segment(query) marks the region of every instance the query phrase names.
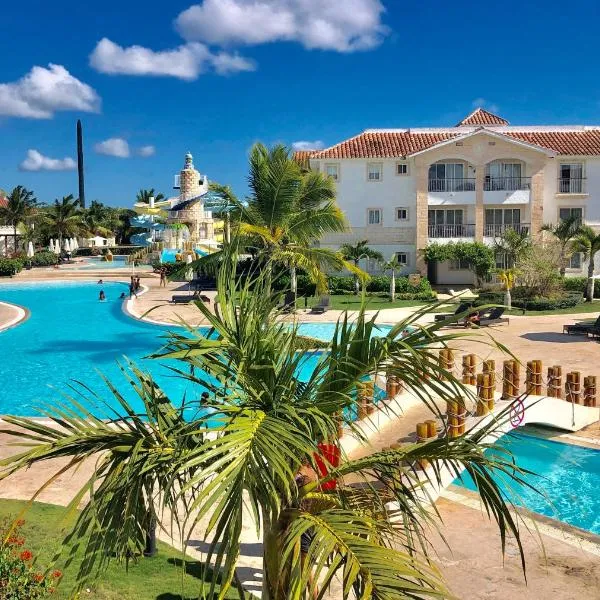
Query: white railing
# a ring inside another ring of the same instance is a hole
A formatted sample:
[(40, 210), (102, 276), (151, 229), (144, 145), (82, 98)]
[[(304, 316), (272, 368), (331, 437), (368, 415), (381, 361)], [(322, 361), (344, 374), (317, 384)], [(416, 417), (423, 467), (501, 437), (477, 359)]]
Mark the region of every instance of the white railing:
[(585, 185), (585, 178), (558, 178), (558, 193), (565, 194), (578, 194), (585, 193), (586, 186)]
[(475, 236), (475, 224), (455, 224), (453, 225), (428, 225), (428, 236), (431, 238), (470, 238)]
[(484, 224), (484, 237), (499, 237), (503, 235), (506, 231), (511, 229), (519, 233), (529, 233), (530, 229), (530, 223), (518, 223), (510, 224)]
[(452, 178), (432, 179), (431, 177), (428, 181), (428, 190), (431, 192), (458, 192), (475, 191), (475, 178)]
[(484, 182), (484, 191), (506, 191), (529, 190), (531, 183), (531, 177), (493, 177), (487, 176)]

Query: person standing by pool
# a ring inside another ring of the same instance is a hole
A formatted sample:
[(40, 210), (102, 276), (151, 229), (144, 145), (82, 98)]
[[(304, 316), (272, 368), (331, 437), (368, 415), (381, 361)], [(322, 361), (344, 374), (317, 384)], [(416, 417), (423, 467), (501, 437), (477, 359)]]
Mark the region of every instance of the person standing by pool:
[(131, 281), (129, 288), (129, 297), (131, 300), (134, 295), (137, 299), (137, 294), (136, 292), (134, 279), (132, 276)]
[(160, 270), (160, 287), (166, 287), (166, 268), (164, 267), (163, 266)]

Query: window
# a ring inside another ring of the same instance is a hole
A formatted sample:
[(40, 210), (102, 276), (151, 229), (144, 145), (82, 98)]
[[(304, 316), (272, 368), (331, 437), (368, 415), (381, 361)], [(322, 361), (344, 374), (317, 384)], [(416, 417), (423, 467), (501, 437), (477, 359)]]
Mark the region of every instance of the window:
[(464, 259), (459, 259), (461, 260), (454, 260), (450, 261), (449, 268), (451, 270), (469, 270), (469, 263), (468, 261)]
[(500, 236), (508, 229), (513, 229), (519, 232), (523, 229), (521, 222), (521, 213), (520, 209), (485, 209), (485, 220), (484, 235), (487, 237), (496, 237)]
[(582, 266), (582, 254), (578, 252), (577, 252), (572, 255), (571, 256), (568, 263), (568, 268), (571, 269), (577, 270), (581, 270)]
[(463, 209), (432, 209), (428, 211), (428, 223), (429, 237), (445, 238), (460, 237), (466, 237), (469, 228), (464, 225), (463, 220)]
[(399, 175), (408, 175), (408, 163), (407, 163), (401, 162), (403, 163), (397, 163), (396, 166), (396, 174)]
[(367, 214), (368, 216), (367, 221), (368, 225), (380, 225), (382, 221), (382, 213), (381, 209), (368, 209)]
[(514, 267), (514, 263), (510, 257), (506, 253), (500, 252), (495, 255), (495, 265), (496, 269), (502, 270), (512, 268)]
[(408, 208), (404, 207), (397, 207), (396, 210), (396, 220), (399, 221), (408, 221), (409, 219), (409, 212)]
[(382, 163), (367, 163), (367, 177), (368, 181), (381, 181), (383, 173), (383, 167)]
[(580, 223), (583, 219), (583, 208), (572, 208), (559, 208), (559, 220), (566, 220), (573, 217), (577, 218)]
[(396, 252), (396, 255), (398, 263), (403, 266), (408, 266), (409, 263), (408, 258), (408, 253), (404, 252)]
[(561, 163), (559, 166), (559, 170), (558, 193), (583, 193), (583, 163)]
[(494, 161), (486, 165), (484, 187), (488, 191), (494, 191), (501, 190), (514, 191), (527, 188), (527, 181), (522, 178), (522, 164), (518, 163), (497, 161)]
[(428, 175), (428, 191), (441, 192), (470, 191), (474, 191), (474, 180), (470, 179), (465, 179), (465, 165), (462, 163), (437, 163), (430, 165)]
[(325, 167), (325, 172), (327, 176), (332, 178), (335, 181), (339, 181), (339, 165), (337, 164), (326, 164)]

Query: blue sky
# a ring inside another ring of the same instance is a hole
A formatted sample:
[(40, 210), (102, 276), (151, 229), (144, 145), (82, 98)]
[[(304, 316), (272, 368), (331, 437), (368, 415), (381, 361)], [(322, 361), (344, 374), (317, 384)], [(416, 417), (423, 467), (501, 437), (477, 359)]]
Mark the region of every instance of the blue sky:
[(77, 117), (83, 120), (86, 152), (86, 197), (114, 205), (130, 205), (138, 188), (151, 186), (167, 194), (188, 150), (194, 154), (196, 167), (211, 179), (231, 184), (241, 196), (246, 192), (247, 153), (252, 143), (318, 141), (328, 146), (370, 127), (451, 126), (481, 102), (515, 124), (600, 124), (597, 29), (600, 10), (596, 1), (527, 3), (506, 1), (501, 3), (379, 0), (203, 0), (194, 5), (191, 0), (103, 0), (102, 4), (69, 0), (3, 3), (0, 47), (0, 189), (24, 184), (45, 202), (70, 193), (77, 195), (75, 128)]

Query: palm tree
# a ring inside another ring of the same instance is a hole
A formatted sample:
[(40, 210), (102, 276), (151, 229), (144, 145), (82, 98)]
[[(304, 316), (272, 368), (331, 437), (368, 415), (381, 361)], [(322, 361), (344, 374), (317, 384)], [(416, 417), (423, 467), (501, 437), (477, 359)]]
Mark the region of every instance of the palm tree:
[(398, 261), (397, 254), (394, 253), (390, 260), (383, 264), (384, 271), (388, 270), (391, 272), (390, 287), (390, 301), (394, 303), (395, 297), (395, 282), (396, 271), (402, 268), (402, 265)]
[(26, 221), (27, 218), (30, 217), (37, 202), (33, 192), (20, 185), (14, 188), (8, 196), (6, 206), (0, 207), (0, 222), (13, 227), (14, 237), (14, 251), (17, 252), (17, 229), (18, 225)]
[(507, 267), (511, 268), (515, 266), (531, 246), (531, 238), (526, 230), (517, 231), (511, 228), (503, 232), (502, 236), (494, 240), (494, 249), (497, 254), (504, 254), (507, 259)]
[(579, 217), (575, 216), (571, 216), (563, 219), (557, 224), (547, 224), (542, 226), (542, 231), (548, 231), (558, 240), (560, 247), (560, 255), (561, 263), (560, 272), (561, 278), (565, 276), (567, 260), (572, 253), (572, 240), (580, 233), (581, 227), (581, 221)]
[(136, 196), (136, 203), (142, 203), (149, 204), (151, 197), (154, 197), (155, 202), (159, 202), (165, 199), (165, 196), (161, 193), (156, 194), (154, 188), (148, 189), (140, 189)]
[(584, 260), (589, 261), (588, 268), (588, 277), (586, 289), (586, 298), (588, 302), (593, 302), (595, 282), (594, 276), (595, 256), (600, 250), (600, 234), (588, 226), (581, 226), (579, 234), (575, 238), (573, 242), (573, 251), (580, 252), (584, 255)]
[[(438, 350), (459, 335), (437, 331), (439, 326), (416, 327), (403, 336), (408, 324), (421, 317), (424, 311), (394, 326), (384, 338), (370, 338), (377, 326), (361, 312), (353, 325), (346, 316), (339, 321), (329, 351), (322, 355), (308, 380), (297, 378), (305, 357), (296, 351), (300, 340), (297, 328), (280, 321), (266, 271), (251, 281), (234, 282), (236, 261), (225, 255), (218, 280), (216, 312), (197, 306), (213, 330), (206, 338), (193, 326), (182, 333), (173, 332), (161, 356), (175, 360), (174, 374), (209, 392), (203, 411), (184, 411), (178, 398), (169, 398), (148, 375), (130, 365), (125, 386), (142, 401), (143, 411), (134, 410), (114, 383), (107, 382), (118, 417), (103, 399), (82, 385), (83, 402), (64, 400), (47, 408), (47, 415), (61, 426), (56, 428), (33, 419), (7, 416), (2, 419), (16, 427), (3, 432), (15, 436), (25, 451), (2, 461), (1, 479), (58, 456), (69, 461), (61, 474), (86, 462), (96, 470), (73, 499), (69, 512), (75, 512), (83, 496), (90, 495), (64, 545), (72, 558), (83, 551), (78, 580), (80, 588), (113, 558), (124, 561), (145, 549), (147, 523), (162, 516), (187, 541), (193, 529), (210, 542), (206, 557), (210, 598), (219, 582), (222, 598), (231, 585), (240, 552), (242, 524), (252, 520), (262, 538), (264, 600), (299, 600), (307, 593), (316, 598), (315, 581), (327, 592), (336, 574), (343, 580), (344, 600), (352, 593), (361, 598), (429, 598), (449, 596), (429, 557), (426, 531), (442, 525), (427, 508), (422, 478), (414, 465), (419, 461), (431, 461), (434, 482), (446, 467), (458, 475), (464, 467), (472, 478), (488, 513), (496, 520), (502, 537), (513, 534), (523, 555), (518, 528), (505, 495), (492, 475), (497, 470), (503, 479), (522, 482), (525, 471), (514, 465), (510, 455), (483, 452), (490, 446), (482, 442), (497, 426), (496, 422), (468, 435), (385, 450), (355, 460), (342, 455), (339, 467), (329, 466), (329, 473), (307, 483), (295, 477), (304, 463), (316, 467), (314, 456), (320, 452), (319, 441), (336, 441), (339, 422), (346, 422), (348, 435), (363, 439), (348, 417), (357, 408), (357, 388), (383, 368), (412, 388), (417, 397), (437, 412), (434, 394), (443, 401), (472, 397), (472, 391), (437, 363)], [(90, 415), (84, 406), (107, 406), (107, 415)], [(301, 551), (301, 537), (309, 533), (308, 547)], [(319, 488), (319, 484), (338, 481), (334, 489)]]
[[(383, 260), (383, 255), (378, 251), (373, 249), (368, 246), (368, 240), (360, 240), (354, 245), (348, 243), (344, 244), (340, 247), (340, 251), (345, 260), (352, 262), (357, 270), (360, 260), (361, 260), (366, 258), (381, 261)], [(360, 288), (359, 277), (355, 275), (355, 294), (359, 294)]]
[(283, 264), (291, 270), (291, 291), (296, 292), (296, 268), (302, 268), (317, 284), (317, 289), (324, 290), (326, 286), (325, 270), (340, 270), (348, 267), (340, 254), (329, 249), (314, 246), (325, 234), (346, 231), (346, 219), (335, 201), (335, 187), (331, 179), (318, 172), (303, 172), (286, 147), (277, 145), (270, 149), (259, 143), (252, 148), (250, 155), (250, 169), (249, 182), (251, 194), (244, 205), (232, 197), (228, 198), (237, 205), (231, 216), (238, 232), (258, 248), (258, 256), (270, 270), (272, 263)]
[(73, 195), (64, 196), (61, 200), (56, 199), (53, 205), (44, 213), (44, 218), (52, 235), (58, 237), (61, 248), (62, 248), (63, 237), (68, 237), (76, 235), (85, 230), (82, 213), (79, 207), (79, 200), (74, 199)]

